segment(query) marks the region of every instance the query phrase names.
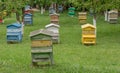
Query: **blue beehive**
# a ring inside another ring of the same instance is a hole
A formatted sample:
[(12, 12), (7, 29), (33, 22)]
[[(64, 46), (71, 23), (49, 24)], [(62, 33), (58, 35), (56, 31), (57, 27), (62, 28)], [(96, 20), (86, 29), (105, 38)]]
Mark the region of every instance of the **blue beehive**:
[(22, 24), (14, 23), (7, 26), (7, 33), (6, 38), (7, 36), (7, 42), (20, 42), (22, 39)]
[(24, 24), (33, 24), (33, 21), (32, 14), (28, 13), (30, 14), (25, 14), (24, 17)]

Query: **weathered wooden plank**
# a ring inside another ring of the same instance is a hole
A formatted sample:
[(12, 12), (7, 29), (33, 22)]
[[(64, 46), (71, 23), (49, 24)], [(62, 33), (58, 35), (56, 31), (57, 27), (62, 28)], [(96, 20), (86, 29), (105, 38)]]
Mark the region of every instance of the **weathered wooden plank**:
[(51, 46), (52, 44), (53, 43), (49, 40), (32, 40), (31, 45), (33, 46), (31, 47), (36, 47), (47, 46)]
[(49, 58), (44, 58), (40, 59), (33, 59), (32, 62), (42, 62), (49, 61)]
[(50, 55), (48, 54), (32, 54), (32, 58), (35, 59), (41, 59), (46, 58), (50, 58)]
[(48, 52), (52, 52), (52, 49), (43, 49), (33, 50), (32, 48), (31, 53), (41, 53)]

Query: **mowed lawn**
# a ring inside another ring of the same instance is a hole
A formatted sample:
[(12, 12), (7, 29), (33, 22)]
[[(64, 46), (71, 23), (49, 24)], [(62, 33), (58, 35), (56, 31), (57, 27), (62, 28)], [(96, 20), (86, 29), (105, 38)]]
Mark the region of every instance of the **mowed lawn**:
[[(40, 67), (37, 68), (31, 67), (31, 43), (29, 35), (31, 31), (32, 31), (44, 28), (45, 26), (46, 25), (50, 23), (50, 18), (48, 14), (49, 13), (45, 13), (44, 16), (37, 12), (38, 13), (34, 13), (34, 19), (33, 23), (35, 23), (31, 26), (25, 26), (24, 31), (23, 39), (21, 43), (15, 44), (7, 44), (6, 41), (6, 27), (7, 25), (15, 22), (15, 17), (13, 13), (11, 18), (6, 18), (4, 24), (0, 24), (0, 73), (120, 73), (120, 19), (118, 23), (119, 24), (108, 24), (110, 23), (104, 21), (104, 17), (102, 15), (98, 15), (97, 20), (97, 44), (95, 45), (90, 46), (82, 45), (81, 42), (81, 26), (79, 23), (77, 15), (77, 13), (75, 17), (69, 17), (67, 14), (67, 13), (60, 14), (60, 44), (57, 44), (53, 45), (53, 50), (55, 65), (52, 66)], [(87, 18), (88, 23), (92, 23), (92, 18), (88, 13), (88, 20)]]

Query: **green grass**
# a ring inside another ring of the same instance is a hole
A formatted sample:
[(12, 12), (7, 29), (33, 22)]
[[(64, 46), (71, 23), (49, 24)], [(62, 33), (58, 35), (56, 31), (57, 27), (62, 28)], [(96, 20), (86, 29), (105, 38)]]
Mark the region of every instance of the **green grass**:
[[(107, 22), (105, 22), (103, 16), (99, 15), (97, 19), (97, 45), (90, 46), (86, 46), (81, 44), (81, 26), (79, 23), (77, 16), (73, 17), (69, 17), (66, 13), (60, 14), (60, 44), (55, 44), (53, 47), (54, 57), (55, 65), (50, 67), (51, 66), (45, 67), (39, 67), (37, 68), (31, 67), (31, 53), (29, 33), (34, 30), (38, 30), (39, 29), (44, 28), (45, 25), (50, 23), (50, 18), (48, 14), (41, 15), (40, 13), (35, 13), (34, 16), (34, 22), (33, 26), (25, 26), (23, 39), (22, 42), (23, 43), (15, 44), (7, 44), (6, 41), (6, 25), (10, 24), (14, 22), (15, 22), (15, 17), (13, 14), (11, 18), (7, 18), (5, 19), (5, 23), (0, 25), (0, 69), (0, 73), (120, 73), (120, 45), (119, 47), (120, 41), (120, 24), (110, 24)], [(88, 23), (92, 23), (92, 17), (88, 15)]]

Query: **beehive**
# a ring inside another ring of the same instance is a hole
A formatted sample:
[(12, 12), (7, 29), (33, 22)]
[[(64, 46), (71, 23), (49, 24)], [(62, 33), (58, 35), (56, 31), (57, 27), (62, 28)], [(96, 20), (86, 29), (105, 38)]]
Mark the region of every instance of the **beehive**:
[(57, 13), (53, 14), (50, 14), (50, 19), (51, 23), (58, 24), (59, 24), (59, 14), (55, 14)]
[(24, 24), (27, 24), (32, 25), (33, 23), (33, 18), (32, 14), (28, 13), (30, 14), (25, 14), (24, 17)]
[(50, 24), (49, 24), (45, 26), (46, 30), (51, 31), (53, 32), (52, 39), (53, 43), (59, 43), (60, 42), (59, 35), (59, 28), (60, 26), (56, 24), (52, 23)]
[(22, 41), (22, 25), (17, 23), (14, 23), (7, 26), (7, 33), (6, 38), (7, 36), (7, 42), (18, 42)]
[(79, 17), (78, 18), (80, 23), (84, 24), (85, 22), (86, 24), (87, 17), (87, 13), (85, 12), (80, 12), (78, 13)]
[(111, 23), (117, 23), (118, 19), (118, 11), (116, 10), (112, 10), (108, 12), (108, 22)]
[(96, 27), (90, 24), (85, 24), (81, 26), (82, 28), (82, 44), (89, 44), (87, 45), (92, 44), (96, 44), (96, 34), (95, 30), (96, 32)]
[(52, 36), (51, 36), (53, 33), (49, 31), (41, 29), (42, 30), (37, 30), (30, 33), (31, 43), (31, 49), (32, 63), (33, 67), (34, 66), (38, 65), (38, 62), (43, 62), (47, 61), (50, 62), (51, 66), (54, 62), (53, 61), (53, 53), (52, 40)]
[(75, 14), (75, 8), (73, 7), (68, 8), (69, 11), (68, 12), (69, 16), (74, 16)]

